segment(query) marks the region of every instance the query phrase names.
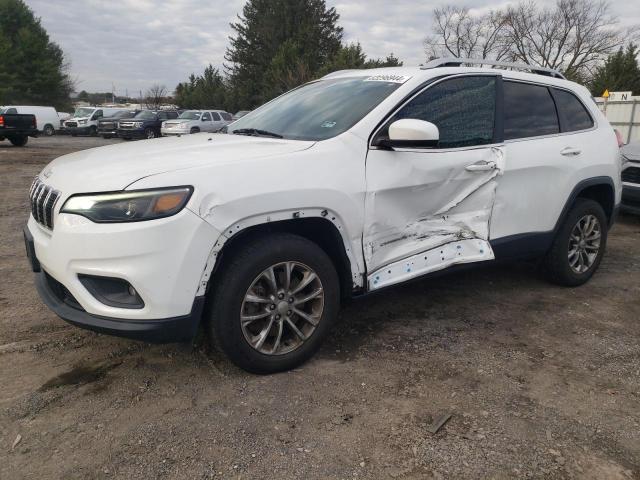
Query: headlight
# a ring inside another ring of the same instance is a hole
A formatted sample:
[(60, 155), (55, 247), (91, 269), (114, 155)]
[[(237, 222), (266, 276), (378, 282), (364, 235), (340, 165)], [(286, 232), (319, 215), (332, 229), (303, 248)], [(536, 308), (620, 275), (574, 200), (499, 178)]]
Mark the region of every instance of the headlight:
[(79, 120), (79, 122), (77, 123), (82, 124), (86, 124), (87, 122), (86, 118), (85, 120)]
[(171, 216), (182, 210), (188, 201), (193, 191), (193, 187), (172, 187), (163, 189), (149, 190), (127, 191), (115, 193), (83, 194), (74, 195), (67, 200), (61, 209), (61, 213), (68, 213), (80, 215), (98, 223), (112, 223), (151, 220)]
[(166, 126), (166, 122), (162, 122), (161, 124), (161, 128), (165, 128)]
[(141, 128), (143, 126), (143, 122), (134, 122), (134, 127), (137, 128)]

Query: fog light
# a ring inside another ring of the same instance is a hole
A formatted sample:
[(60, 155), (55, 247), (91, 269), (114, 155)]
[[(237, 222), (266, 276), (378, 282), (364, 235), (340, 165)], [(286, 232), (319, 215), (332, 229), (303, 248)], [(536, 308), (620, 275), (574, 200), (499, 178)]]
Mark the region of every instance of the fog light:
[(144, 307), (144, 302), (133, 286), (127, 280), (112, 277), (108, 277), (79, 274), (78, 278), (84, 287), (100, 302), (106, 305), (119, 308), (136, 309), (140, 309)]

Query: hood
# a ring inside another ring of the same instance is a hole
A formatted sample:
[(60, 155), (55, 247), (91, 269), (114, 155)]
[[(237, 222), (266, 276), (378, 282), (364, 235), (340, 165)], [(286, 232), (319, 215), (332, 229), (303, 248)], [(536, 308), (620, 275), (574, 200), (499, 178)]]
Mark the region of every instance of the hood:
[(163, 138), (111, 145), (77, 152), (57, 158), (44, 168), (39, 177), (46, 183), (61, 191), (64, 196), (74, 193), (109, 191), (122, 190), (137, 180), (162, 173), (198, 167), (211, 167), (213, 173), (217, 165), (271, 157), (304, 150), (312, 146), (315, 142), (220, 134)]
[(640, 161), (640, 141), (636, 142), (632, 142), (626, 145), (622, 149), (622, 154), (628, 159), (634, 161)]

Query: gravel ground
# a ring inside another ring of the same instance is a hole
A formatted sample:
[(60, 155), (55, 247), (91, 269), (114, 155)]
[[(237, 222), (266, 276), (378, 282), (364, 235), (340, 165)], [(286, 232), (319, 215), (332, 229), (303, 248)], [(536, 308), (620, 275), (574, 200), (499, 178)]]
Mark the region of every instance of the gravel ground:
[[(575, 290), (548, 285), (530, 264), (489, 266), (464, 273), (420, 281), (352, 302), (343, 308), (339, 324), (315, 359), (293, 372), (269, 376), (253, 376), (237, 369), (201, 341), (195, 347), (174, 345), (156, 346), (100, 335), (75, 328), (55, 317), (38, 299), (24, 254), (21, 230), (27, 215), (27, 192), (32, 178), (48, 161), (64, 153), (111, 143), (100, 139), (57, 137), (31, 140), (23, 150), (0, 142), (1, 213), (0, 225), (0, 479), (174, 478), (179, 479), (241, 478), (316, 479), (389, 478), (407, 479), (502, 478), (640, 479), (640, 218), (623, 215), (611, 233), (608, 252), (592, 282)], [(452, 416), (435, 435), (429, 428), (441, 415)]]

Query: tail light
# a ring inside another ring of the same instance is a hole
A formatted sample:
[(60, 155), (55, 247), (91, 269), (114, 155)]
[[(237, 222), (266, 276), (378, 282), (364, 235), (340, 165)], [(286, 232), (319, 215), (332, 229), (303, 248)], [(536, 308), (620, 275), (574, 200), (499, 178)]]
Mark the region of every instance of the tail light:
[(37, 122), (35, 117), (33, 117), (33, 121), (32, 126), (34, 129), (37, 128)]
[(622, 135), (619, 130), (615, 129), (614, 130), (616, 136), (618, 147), (620, 148), (624, 146), (624, 141)]
[(4, 126), (4, 118), (1, 114), (0, 117), (0, 126)]

